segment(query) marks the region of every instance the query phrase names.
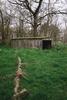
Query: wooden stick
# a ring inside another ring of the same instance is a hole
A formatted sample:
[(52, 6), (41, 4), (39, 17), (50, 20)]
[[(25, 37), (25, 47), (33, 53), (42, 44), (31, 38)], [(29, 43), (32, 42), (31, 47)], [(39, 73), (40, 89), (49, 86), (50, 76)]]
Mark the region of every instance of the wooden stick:
[[(19, 100), (21, 99), (19, 99), (22, 94), (22, 96), (27, 93), (27, 90), (25, 89), (20, 90), (20, 81), (21, 77), (24, 77), (24, 73), (21, 68), (21, 66), (24, 67), (22, 65), (24, 65), (24, 62), (23, 64), (21, 63), (21, 59), (22, 58), (18, 57), (18, 68), (16, 72), (16, 76), (14, 80), (15, 80), (15, 84), (14, 93), (13, 98), (14, 96), (14, 100)], [(18, 96), (18, 99), (17, 98)]]

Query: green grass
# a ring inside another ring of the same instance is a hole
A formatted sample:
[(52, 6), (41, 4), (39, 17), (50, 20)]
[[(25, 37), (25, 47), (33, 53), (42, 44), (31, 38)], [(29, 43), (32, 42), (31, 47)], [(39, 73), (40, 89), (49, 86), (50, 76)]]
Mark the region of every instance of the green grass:
[(27, 73), (26, 78), (22, 79), (21, 81), (22, 87), (26, 88), (28, 90), (29, 94), (30, 95), (23, 99), (26, 100), (67, 100), (67, 46), (62, 45), (60, 46), (58, 45), (54, 48), (46, 50), (36, 49), (14, 49), (6, 47), (4, 47), (0, 46), (0, 100), (11, 100), (14, 92), (14, 76), (12, 77), (9, 76), (11, 75), (15, 75), (15, 74), (17, 67), (17, 57), (20, 56), (23, 62), (27, 63), (25, 68), (24, 69), (25, 72)]

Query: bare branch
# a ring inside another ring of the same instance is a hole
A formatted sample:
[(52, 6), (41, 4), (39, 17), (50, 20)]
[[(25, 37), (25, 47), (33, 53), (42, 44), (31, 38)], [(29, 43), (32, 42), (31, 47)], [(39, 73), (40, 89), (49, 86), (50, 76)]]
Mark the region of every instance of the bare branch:
[(29, 4), (28, 0), (25, 0), (26, 5), (29, 11), (33, 14), (34, 14), (34, 13), (30, 6), (29, 5)]
[(40, 0), (39, 3), (39, 4), (36, 10), (35, 9), (35, 14), (38, 13), (41, 6), (43, 0)]
[(13, 2), (9, 0), (7, 0), (8, 2), (15, 5), (19, 5), (22, 6), (22, 2), (16, 2), (18, 1)]
[(48, 13), (38, 19), (39, 20), (40, 20), (49, 15), (55, 15), (59, 14), (66, 15), (67, 13), (67, 12), (60, 11), (56, 11), (54, 12)]

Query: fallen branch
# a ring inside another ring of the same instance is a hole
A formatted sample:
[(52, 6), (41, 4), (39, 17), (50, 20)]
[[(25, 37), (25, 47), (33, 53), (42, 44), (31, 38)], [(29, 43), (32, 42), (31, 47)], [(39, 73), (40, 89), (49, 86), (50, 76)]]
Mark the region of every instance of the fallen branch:
[(13, 96), (14, 100), (17, 100), (18, 97), (18, 99), (18, 100), (19, 100), (21, 100), (19, 98), (22, 98), (20, 97), (28, 94), (28, 93), (26, 89), (24, 88), (25, 89), (21, 89), (20, 83), (21, 77), (23, 78), (25, 73), (26, 72), (22, 71), (21, 67), (22, 67), (26, 64), (22, 63), (21, 64), (21, 59), (22, 58), (18, 57), (18, 68), (16, 72), (16, 76), (14, 80), (15, 82), (14, 95)]

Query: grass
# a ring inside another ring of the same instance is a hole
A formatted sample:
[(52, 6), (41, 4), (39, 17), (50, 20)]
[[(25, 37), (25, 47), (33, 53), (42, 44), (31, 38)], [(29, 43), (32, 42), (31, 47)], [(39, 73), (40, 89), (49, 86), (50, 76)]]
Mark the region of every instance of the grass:
[(25, 72), (27, 73), (26, 78), (22, 79), (21, 81), (22, 87), (26, 88), (29, 92), (30, 95), (23, 99), (26, 100), (67, 100), (67, 46), (63, 45), (59, 46), (58, 44), (56, 47), (48, 50), (34, 49), (14, 49), (2, 46), (0, 46), (0, 100), (11, 100), (13, 95), (14, 90), (14, 76), (12, 77), (11, 75), (15, 75), (15, 74), (17, 67), (17, 57), (20, 56), (22, 60), (22, 61), (26, 63), (26, 67), (24, 69)]

